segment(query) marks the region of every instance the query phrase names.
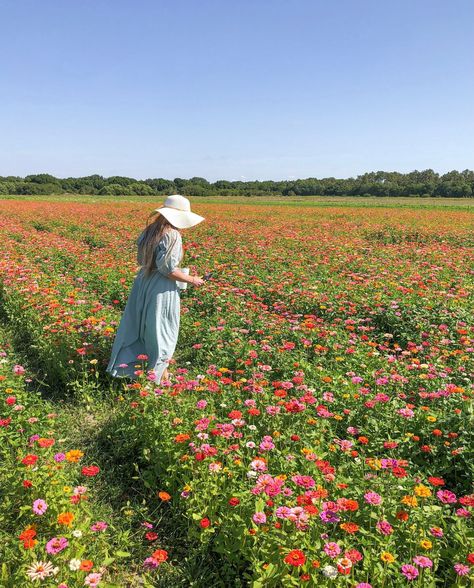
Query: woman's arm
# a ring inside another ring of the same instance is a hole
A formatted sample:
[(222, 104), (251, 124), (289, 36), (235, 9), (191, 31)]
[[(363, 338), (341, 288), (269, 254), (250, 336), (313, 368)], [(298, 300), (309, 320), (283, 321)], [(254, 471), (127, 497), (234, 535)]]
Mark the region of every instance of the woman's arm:
[(169, 278), (178, 281), (186, 282), (195, 286), (199, 286), (204, 284), (204, 280), (200, 277), (196, 275), (197, 276), (191, 276), (183, 272), (180, 269), (176, 268), (166, 276)]

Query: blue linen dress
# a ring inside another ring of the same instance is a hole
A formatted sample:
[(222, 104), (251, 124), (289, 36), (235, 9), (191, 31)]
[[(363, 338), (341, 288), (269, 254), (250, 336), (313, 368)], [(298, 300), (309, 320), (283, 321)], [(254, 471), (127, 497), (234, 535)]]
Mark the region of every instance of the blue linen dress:
[[(146, 354), (148, 358), (144, 365), (146, 370), (155, 370), (156, 382), (160, 382), (163, 372), (168, 365), (167, 361), (173, 356), (177, 342), (180, 323), (180, 289), (176, 281), (167, 277), (179, 264), (183, 256), (182, 237), (178, 230), (173, 228), (163, 235), (155, 249), (155, 261), (156, 269), (150, 276), (146, 277), (141, 267), (132, 286), (114, 341), (109, 362), (106, 371), (114, 377), (127, 377), (135, 380), (136, 365), (143, 363), (136, 357), (141, 354)], [(144, 233), (137, 238), (137, 264), (142, 264), (142, 252), (140, 246)], [(118, 367), (125, 363), (128, 367)]]

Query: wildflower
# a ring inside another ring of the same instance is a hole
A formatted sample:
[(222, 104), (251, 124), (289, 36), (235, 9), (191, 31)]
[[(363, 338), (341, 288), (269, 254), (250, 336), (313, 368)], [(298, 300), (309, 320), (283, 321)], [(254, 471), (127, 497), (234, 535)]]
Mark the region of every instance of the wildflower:
[(363, 558), (363, 554), (362, 556), (361, 552), (354, 548), (352, 548), (345, 553), (344, 556), (349, 559), (352, 563), (356, 563), (362, 560)]
[(324, 576), (331, 579), (335, 579), (337, 577), (338, 573), (337, 568), (334, 568), (336, 567), (329, 565), (327, 565), (321, 569), (322, 572)]
[(72, 571), (78, 571), (80, 568), (81, 564), (81, 560), (76, 558), (74, 558), (69, 561), (69, 569)]
[(153, 569), (157, 568), (159, 564), (158, 563), (154, 558), (150, 557), (149, 557), (144, 560), (143, 565), (145, 568), (146, 569)]
[(28, 567), (26, 573), (32, 581), (39, 580), (43, 580), (48, 577), (55, 575), (59, 570), (58, 566), (55, 568), (50, 562), (46, 562), (38, 561)]
[(34, 501), (33, 506), (32, 508), (34, 513), (38, 515), (43, 515), (46, 511), (48, 507), (47, 503), (42, 499), (38, 499)]
[(264, 512), (257, 512), (252, 516), (252, 520), (253, 520), (255, 524), (262, 524), (266, 523), (267, 519), (267, 518)]
[(326, 543), (323, 549), (326, 554), (330, 557), (334, 559), (336, 557), (341, 553), (341, 549), (339, 545), (337, 543), (333, 542), (328, 542), (330, 543)]
[(168, 552), (165, 550), (159, 549), (155, 551), (154, 551), (151, 556), (158, 564), (160, 564), (164, 562), (168, 559)]
[(284, 562), (290, 565), (297, 567), (304, 565), (306, 558), (305, 554), (300, 550), (293, 550), (288, 553), (288, 555), (284, 558)]
[(469, 574), (470, 570), (470, 567), (464, 564), (460, 563), (457, 563), (453, 566), (455, 571), (458, 576), (463, 576)]
[(86, 586), (94, 587), (99, 585), (102, 575), (103, 574), (97, 573), (92, 573), (85, 577), (84, 584)]
[(349, 575), (351, 571), (352, 566), (352, 562), (349, 558), (344, 557), (337, 560), (337, 569), (340, 574), (345, 575)]
[(64, 512), (66, 513), (60, 513), (57, 518), (58, 525), (59, 524), (61, 524), (66, 526), (70, 526), (75, 517), (74, 513), (68, 512)]
[(365, 494), (364, 493), (364, 498), (366, 501), (368, 503), (375, 506), (379, 505), (382, 501), (382, 497), (378, 494), (372, 491), (370, 491)]
[(436, 495), (441, 502), (445, 504), (449, 504), (456, 503), (457, 499), (456, 495), (452, 492), (448, 490), (439, 490), (436, 494)]
[(417, 507), (418, 503), (416, 496), (406, 495), (402, 498), (401, 502), (407, 506), (412, 507)]
[(443, 478), (435, 477), (429, 477), (428, 480), (433, 486), (442, 486), (446, 483), (445, 482)]
[(416, 556), (412, 559), (416, 566), (417, 565), (422, 568), (432, 568), (433, 564), (432, 560), (430, 558), (423, 556)]
[(341, 529), (350, 534), (354, 534), (355, 533), (359, 530), (359, 526), (356, 524), (352, 522), (345, 522), (347, 523), (342, 523), (340, 526)]
[(83, 456), (85, 454), (80, 450), (71, 450), (65, 453), (66, 461), (74, 463), (78, 462)]
[(413, 566), (410, 564), (406, 564), (402, 565), (401, 570), (403, 574), (409, 580), (413, 580), (417, 578), (419, 574), (418, 570)]
[(385, 563), (390, 564), (394, 562), (395, 561), (395, 557), (390, 553), (385, 551), (381, 553), (380, 559)]
[(425, 498), (431, 496), (431, 490), (426, 486), (422, 484), (418, 484), (420, 485), (415, 486), (414, 491), (417, 496)]
[(95, 531), (99, 532), (104, 531), (107, 529), (108, 525), (106, 522), (102, 521), (97, 521), (97, 522), (92, 525), (91, 525), (90, 529), (93, 531)]
[(422, 539), (419, 544), (422, 548), (426, 550), (430, 550), (432, 547), (432, 542), (428, 539)]
[(48, 541), (46, 545), (46, 549), (47, 553), (52, 554), (56, 554), (65, 549), (69, 544), (68, 540), (64, 537), (59, 538), (55, 537)]
[(91, 465), (93, 466), (84, 466), (81, 471), (83, 475), (90, 477), (96, 476), (100, 471), (100, 468), (97, 466)]

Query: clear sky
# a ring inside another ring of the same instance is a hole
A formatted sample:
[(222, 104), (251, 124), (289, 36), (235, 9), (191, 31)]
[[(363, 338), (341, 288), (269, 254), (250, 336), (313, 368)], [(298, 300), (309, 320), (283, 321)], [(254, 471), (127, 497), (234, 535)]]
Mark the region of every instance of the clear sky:
[(291, 179), (297, 177), (350, 177), (372, 170), (403, 171), (430, 168), (442, 173), (452, 169), (474, 168), (474, 0), (0, 0), (0, 176), (48, 172), (60, 177), (96, 174), (167, 178), (201, 176), (210, 179)]

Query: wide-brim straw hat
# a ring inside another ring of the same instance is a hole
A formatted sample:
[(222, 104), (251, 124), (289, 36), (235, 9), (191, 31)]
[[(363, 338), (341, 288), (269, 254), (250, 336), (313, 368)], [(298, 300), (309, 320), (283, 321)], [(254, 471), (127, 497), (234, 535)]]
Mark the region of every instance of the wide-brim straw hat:
[(179, 229), (189, 228), (196, 225), (204, 220), (204, 217), (192, 212), (190, 202), (188, 199), (181, 195), (175, 194), (167, 197), (163, 205), (155, 210), (165, 217), (171, 225)]

